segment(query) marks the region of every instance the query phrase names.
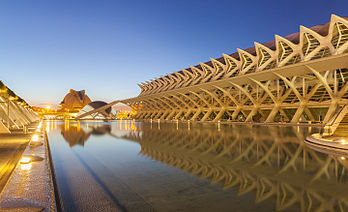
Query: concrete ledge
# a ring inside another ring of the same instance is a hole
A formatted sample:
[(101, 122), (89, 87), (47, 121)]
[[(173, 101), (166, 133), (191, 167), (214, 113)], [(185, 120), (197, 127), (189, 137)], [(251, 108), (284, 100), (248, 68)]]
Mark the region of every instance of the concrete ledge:
[[(38, 134), (37, 141), (30, 140), (36, 145), (28, 145), (23, 153), (22, 160), (26, 155), (30, 162), (23, 160), (18, 163), (9, 181), (0, 196), (0, 211), (57, 211), (54, 193), (54, 188), (52, 180), (48, 150), (47, 142), (44, 135), (42, 126)], [(38, 143), (42, 143), (44, 145), (38, 145)]]
[(334, 154), (336, 152), (342, 154), (347, 154), (348, 157), (348, 138), (346, 137), (325, 136), (324, 136), (320, 134), (318, 132), (317, 134), (313, 134), (307, 137), (306, 136), (305, 142), (313, 148), (319, 151), (324, 149), (326, 153), (330, 152)]

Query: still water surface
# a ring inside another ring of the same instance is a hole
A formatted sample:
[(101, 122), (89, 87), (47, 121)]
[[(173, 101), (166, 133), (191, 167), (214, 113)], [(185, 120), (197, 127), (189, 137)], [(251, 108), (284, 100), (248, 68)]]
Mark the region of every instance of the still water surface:
[(348, 211), (348, 179), (347, 172), (348, 164), (344, 156), (314, 151), (304, 143), (304, 138), (310, 133), (318, 132), (318, 129), (307, 127), (290, 127), (264, 126), (170, 123), (146, 123), (129, 121), (109, 122), (67, 122), (47, 121), (46, 127), (59, 188), (65, 211)]

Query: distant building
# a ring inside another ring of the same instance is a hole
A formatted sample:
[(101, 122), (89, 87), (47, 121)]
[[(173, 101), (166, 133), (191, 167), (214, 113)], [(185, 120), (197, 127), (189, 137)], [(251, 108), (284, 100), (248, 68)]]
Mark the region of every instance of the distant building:
[[(115, 119), (117, 116), (119, 112), (119, 111), (114, 110), (111, 106), (96, 112), (88, 115), (88, 116), (83, 117), (83, 119)], [(83, 114), (105, 106), (108, 105), (106, 102), (100, 101), (95, 101), (90, 103), (81, 109), (77, 115), (78, 116), (83, 115)]]
[(118, 116), (117, 114), (117, 119), (128, 119), (132, 116), (134, 112), (132, 108), (129, 106), (125, 104), (121, 103), (118, 103), (112, 107), (115, 111), (119, 111)]
[(122, 113), (130, 113), (132, 112), (132, 108), (129, 106), (125, 104), (121, 103), (116, 103), (118, 104), (115, 104), (112, 108), (117, 111), (120, 111)]
[(77, 91), (70, 89), (69, 93), (65, 96), (63, 100), (60, 104), (62, 108), (61, 108), (62, 110), (71, 111), (78, 111), (91, 102), (90, 98), (85, 94), (85, 90)]

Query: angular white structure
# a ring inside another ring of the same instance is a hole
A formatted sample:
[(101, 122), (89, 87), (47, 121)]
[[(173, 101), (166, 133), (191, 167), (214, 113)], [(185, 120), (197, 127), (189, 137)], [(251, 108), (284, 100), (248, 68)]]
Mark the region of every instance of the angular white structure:
[(230, 55), (225, 54), (220, 58), (185, 69), (139, 84), (141, 91), (138, 97), (121, 101), (130, 105), (138, 112), (135, 118), (142, 119), (187, 120), (214, 121), (223, 120), (253, 122), (275, 122), (282, 121), (295, 123), (311, 121), (327, 123), (339, 108), (346, 104), (348, 100), (348, 19), (332, 15), (330, 23), (309, 28), (301, 26), (299, 32), (283, 37), (276, 35), (274, 40), (263, 44), (255, 42), (255, 46), (246, 50), (237, 49), (237, 52)]
[(96, 101), (92, 102), (87, 105), (80, 110), (77, 115), (77, 119), (114, 119), (116, 118), (119, 111), (115, 111), (111, 106), (108, 106), (108, 104), (102, 101)]
[(0, 96), (0, 133), (10, 133), (10, 129), (19, 129), (35, 121), (39, 121), (39, 117), (36, 112), (31, 109), (30, 106), (23, 102), (18, 101), (18, 97), (16, 95), (15, 97), (8, 94), (8, 88), (2, 85)]

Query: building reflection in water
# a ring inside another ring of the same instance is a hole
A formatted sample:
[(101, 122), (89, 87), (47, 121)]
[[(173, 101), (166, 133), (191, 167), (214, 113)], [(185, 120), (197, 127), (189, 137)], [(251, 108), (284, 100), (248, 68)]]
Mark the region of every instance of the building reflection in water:
[[(242, 125), (218, 125), (219, 131), (212, 125), (193, 124), (189, 127), (185, 124), (164, 124), (159, 127), (153, 124), (142, 124), (134, 125), (134, 122), (125, 122), (113, 127), (111, 124), (111, 130), (103, 128), (108, 125), (103, 125), (98, 131), (139, 143), (141, 147), (141, 155), (180, 169), (193, 175), (197, 175), (204, 179), (209, 179), (212, 184), (221, 183), (225, 189), (232, 187), (238, 188), (239, 194), (252, 193), (256, 194), (256, 203), (271, 199), (275, 201), (277, 211), (299, 206), (302, 211), (348, 211), (348, 195), (346, 191), (348, 178), (347, 173), (348, 163), (345, 157), (338, 155), (327, 154), (313, 150), (304, 143), (304, 139), (310, 129), (295, 127), (265, 127)], [(90, 133), (71, 125), (61, 132), (68, 142), (70, 146), (86, 142)]]
[(64, 125), (60, 125), (59, 124), (61, 133), (64, 138), (66, 142), (68, 142), (70, 147), (72, 147), (76, 145), (84, 146), (91, 134), (92, 135), (100, 135), (109, 134), (111, 130), (111, 129), (110, 125), (106, 124), (102, 124), (98, 125), (99, 124), (85, 125), (81, 125), (79, 121), (75, 121), (71, 122), (72, 121), (66, 121)]

